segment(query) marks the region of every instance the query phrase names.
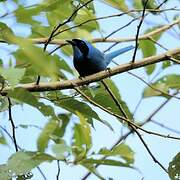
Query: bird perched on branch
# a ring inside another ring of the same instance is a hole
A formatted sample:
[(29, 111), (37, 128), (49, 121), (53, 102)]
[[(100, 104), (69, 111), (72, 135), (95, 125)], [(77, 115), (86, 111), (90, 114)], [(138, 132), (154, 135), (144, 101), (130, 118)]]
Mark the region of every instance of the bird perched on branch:
[(106, 69), (111, 60), (117, 56), (130, 50), (134, 48), (134, 46), (129, 46), (115, 51), (107, 54), (105, 54), (93, 46), (92, 44), (85, 40), (75, 39), (71, 39), (73, 40), (67, 40), (67, 42), (71, 44), (73, 48), (73, 61), (75, 69), (76, 69), (81, 77), (90, 75), (101, 71)]

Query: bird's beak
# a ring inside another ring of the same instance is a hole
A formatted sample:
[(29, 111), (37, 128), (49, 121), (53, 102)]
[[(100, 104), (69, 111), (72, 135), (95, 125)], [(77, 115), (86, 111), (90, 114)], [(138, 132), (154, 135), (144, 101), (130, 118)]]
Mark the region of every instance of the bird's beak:
[(67, 42), (73, 46), (77, 45), (74, 43), (76, 42), (74, 42), (71, 40), (66, 40), (66, 42)]

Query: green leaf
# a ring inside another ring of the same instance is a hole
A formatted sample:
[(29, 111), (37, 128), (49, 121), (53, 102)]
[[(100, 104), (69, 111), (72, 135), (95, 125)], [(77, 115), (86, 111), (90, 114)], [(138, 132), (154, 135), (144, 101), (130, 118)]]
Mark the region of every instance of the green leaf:
[(117, 9), (122, 10), (120, 11), (127, 12), (128, 11), (128, 7), (125, 2), (125, 0), (104, 0), (104, 2)]
[[(154, 9), (152, 10), (156, 9), (156, 11), (158, 6), (155, 1), (156, 0), (149, 0), (147, 3), (147, 5), (146, 2), (148, 0), (141, 0), (144, 8), (145, 5), (146, 3), (146, 9)], [(150, 13), (157, 14), (158, 12), (149, 11), (152, 12)]]
[(124, 167), (130, 167), (129, 164), (121, 162), (121, 161), (114, 160), (108, 159), (94, 159), (90, 158), (92, 159), (85, 159), (81, 161), (81, 163), (86, 164), (90, 164), (105, 165), (115, 166)]
[(162, 68), (165, 69), (173, 65), (173, 63), (171, 61), (167, 60), (168, 61), (163, 61)]
[(51, 78), (56, 80), (58, 77), (58, 71), (59, 71), (55, 61), (54, 62), (51, 58), (51, 56), (49, 56), (47, 52), (43, 52), (43, 49), (32, 44), (29, 40), (21, 38), (17, 38), (19, 39), (14, 42), (20, 46), (20, 48), (14, 54), (15, 58), (20, 62), (23, 63), (30, 64), (31, 67), (35, 74), (51, 77)]
[(75, 124), (74, 130), (73, 145), (77, 146), (79, 148), (83, 148), (85, 145), (87, 150), (91, 148), (92, 145), (91, 134), (90, 128), (86, 118), (81, 114), (82, 113), (77, 112), (78, 118), (79, 116), (80, 124)]
[(131, 164), (134, 163), (134, 153), (131, 148), (127, 145), (123, 143), (121, 144), (120, 144), (116, 146), (111, 150), (109, 150), (105, 148), (102, 149), (97, 153), (100, 154), (107, 156), (119, 156), (125, 160), (127, 164)]
[[(128, 107), (125, 101), (122, 100), (119, 89), (118, 88), (114, 82), (110, 79), (105, 79), (104, 81), (108, 87), (110, 91), (111, 91), (118, 101), (124, 111), (129, 119), (132, 119), (133, 117), (133, 116)], [(106, 88), (105, 90), (107, 94), (107, 96), (110, 96), (109, 92), (108, 94)], [(121, 115), (123, 115), (122, 112)]]
[(11, 89), (8, 93), (8, 96), (23, 103), (25, 103), (34, 107), (40, 111), (43, 115), (48, 116), (56, 117), (54, 110), (50, 105), (46, 105), (42, 102), (38, 102), (38, 99), (33, 95), (29, 92), (24, 89), (20, 88), (16, 88), (12, 90)]
[(85, 167), (92, 173), (100, 179), (103, 180), (104, 180), (106, 179), (102, 177), (99, 173), (94, 165), (89, 163), (82, 163), (81, 161), (81, 165)]
[(9, 82), (7, 83), (13, 87), (18, 84), (20, 80), (21, 80), (25, 73), (25, 69), (23, 67), (22, 69), (12, 68), (12, 67), (7, 69), (3, 68), (0, 67), (0, 74)]
[[(139, 47), (142, 51), (144, 59), (146, 57), (152, 56), (156, 54), (156, 46), (155, 46), (156, 44), (150, 40), (148, 39), (144, 40), (140, 40), (139, 43)], [(154, 72), (156, 65), (154, 64), (150, 65), (149, 65), (145, 67), (146, 72), (149, 76), (150, 75)], [(156, 26), (152, 28), (151, 28), (147, 30), (146, 30), (144, 34), (150, 33), (151, 32), (155, 30), (160, 28), (162, 26)], [(152, 36), (151, 37), (156, 41), (158, 41), (160, 38), (163, 32), (162, 32), (156, 35)]]
[[(54, 102), (56, 105), (78, 116), (78, 113), (82, 114), (85, 118), (87, 118), (89, 122), (92, 122), (92, 118), (99, 120), (100, 120), (99, 116), (98, 115), (89, 105), (81, 101), (79, 101), (73, 98), (68, 98), (68, 96), (61, 95), (61, 100)], [(50, 94), (49, 98), (52, 98), (53, 98)]]
[(0, 39), (5, 40), (3, 41), (11, 42), (14, 40), (14, 36), (15, 37), (13, 32), (10, 27), (9, 27), (4, 23), (0, 22)]
[(143, 8), (142, 3), (140, 0), (134, 0), (133, 3), (133, 7), (136, 9), (142, 9)]
[(8, 168), (7, 168), (6, 164), (1, 164), (0, 167), (0, 179), (5, 180), (9, 180), (13, 179), (11, 178), (11, 174), (8, 172)]
[[(53, 135), (54, 135), (60, 138), (64, 136), (65, 131), (70, 121), (71, 115), (72, 114), (59, 114), (58, 117), (59, 120), (61, 120), (61, 126), (58, 126), (53, 133)], [(57, 144), (59, 142), (55, 140), (54, 140)]]
[[(96, 16), (90, 11), (86, 9), (80, 9), (82, 10), (78, 11), (77, 18), (75, 18), (74, 22), (76, 25), (80, 24), (84, 22), (87, 22), (88, 19), (96, 19)], [(99, 29), (99, 26), (97, 21), (93, 21), (83, 24), (82, 28), (80, 25), (80, 29), (84, 29), (88, 31), (89, 32), (93, 32), (91, 31)]]
[(66, 156), (70, 153), (71, 153), (71, 147), (66, 145), (67, 144), (54, 144), (52, 147), (52, 149), (56, 156), (56, 158), (60, 160), (61, 158), (62, 160), (65, 159)]
[(168, 171), (169, 176), (171, 179), (172, 180), (179, 180), (180, 178), (180, 151), (173, 159), (169, 164)]
[(39, 136), (37, 141), (38, 149), (40, 152), (44, 152), (46, 147), (48, 146), (48, 143), (51, 138), (51, 136), (56, 129), (58, 126), (59, 128), (60, 121), (54, 119), (50, 119), (48, 123), (45, 126), (41, 132)]
[(0, 132), (0, 144), (6, 145), (7, 143), (5, 138), (3, 134)]
[(28, 8), (27, 8), (23, 6), (19, 5), (17, 9), (14, 12), (15, 15), (18, 22), (28, 24), (38, 24), (38, 22), (33, 19), (33, 16), (38, 15), (41, 11), (42, 10), (41, 6), (36, 6)]
[(12, 174), (19, 175), (27, 173), (40, 164), (44, 162), (55, 160), (56, 159), (52, 156), (44, 153), (36, 152), (24, 151), (26, 152), (20, 151), (11, 156), (8, 160), (7, 166), (8, 170), (10, 170)]
[[(171, 75), (167, 75), (157, 80), (155, 83), (151, 84), (152, 87), (161, 91), (165, 93), (169, 93), (169, 90), (173, 89), (174, 90), (179, 90), (180, 88), (180, 75), (172, 74)], [(169, 98), (169, 96), (160, 92), (155, 90), (148, 86), (148, 87), (145, 88), (143, 93), (143, 97), (162, 96), (168, 98)]]

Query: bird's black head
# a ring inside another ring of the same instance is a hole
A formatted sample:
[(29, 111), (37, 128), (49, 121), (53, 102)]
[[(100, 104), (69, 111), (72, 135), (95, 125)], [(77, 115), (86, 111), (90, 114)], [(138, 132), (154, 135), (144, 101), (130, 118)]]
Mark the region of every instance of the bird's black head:
[(66, 41), (72, 45), (72, 46), (76, 46), (81, 52), (84, 56), (85, 58), (87, 56), (89, 51), (89, 47), (87, 45), (85, 41), (78, 39), (71, 39), (73, 40), (68, 40)]

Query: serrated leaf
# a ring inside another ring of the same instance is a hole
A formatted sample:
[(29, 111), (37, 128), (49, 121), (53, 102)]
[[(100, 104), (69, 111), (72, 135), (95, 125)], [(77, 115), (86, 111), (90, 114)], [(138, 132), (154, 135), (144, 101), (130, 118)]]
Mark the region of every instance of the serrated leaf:
[[(180, 88), (180, 75), (172, 74), (171, 75), (167, 75), (157, 80), (155, 83), (151, 84), (152, 87), (161, 91), (165, 93), (169, 93), (170, 88), (171, 89), (175, 90), (179, 90)], [(169, 96), (160, 92), (155, 90), (148, 86), (148, 87), (145, 88), (143, 93), (143, 97), (162, 96), (168, 98), (169, 98)]]
[(20, 80), (21, 80), (25, 73), (25, 69), (23, 67), (22, 69), (14, 68), (10, 67), (12, 68), (6, 68), (8, 69), (2, 68), (0, 66), (0, 74), (9, 82), (7, 83), (13, 87), (18, 84)]
[(57, 159), (52, 156), (44, 153), (36, 152), (32, 152), (28, 151), (24, 152), (23, 151), (19, 151), (11, 156), (8, 160), (7, 166), (8, 170), (10, 170), (12, 174), (19, 175), (27, 173), (40, 164), (47, 161), (52, 162), (50, 161)]
[(180, 151), (173, 159), (169, 164), (168, 171), (169, 176), (171, 179), (172, 180), (179, 180), (180, 178)]

